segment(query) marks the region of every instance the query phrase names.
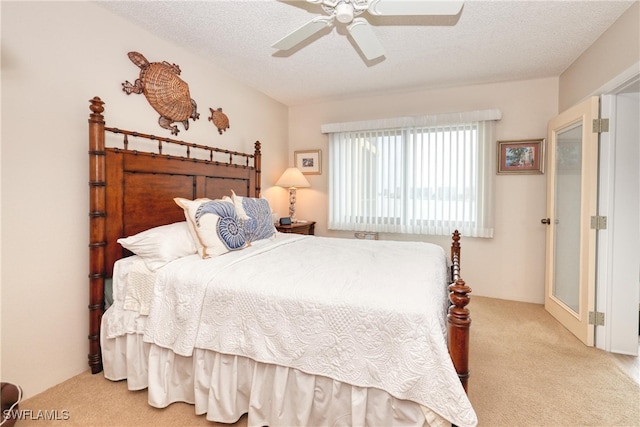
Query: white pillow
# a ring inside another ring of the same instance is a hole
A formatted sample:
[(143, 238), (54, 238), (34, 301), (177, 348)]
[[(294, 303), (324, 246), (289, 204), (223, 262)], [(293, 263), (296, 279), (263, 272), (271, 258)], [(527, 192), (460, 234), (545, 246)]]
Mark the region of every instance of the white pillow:
[(197, 252), (197, 248), (190, 232), (186, 221), (182, 221), (149, 229), (132, 236), (118, 239), (117, 242), (130, 251), (142, 258), (149, 269), (154, 271), (174, 260)]
[(223, 254), (233, 250), (237, 250), (247, 247), (247, 242), (239, 222), (233, 203), (222, 200), (201, 199), (191, 200), (180, 198), (173, 199), (183, 210), (198, 251), (203, 258), (207, 258)]

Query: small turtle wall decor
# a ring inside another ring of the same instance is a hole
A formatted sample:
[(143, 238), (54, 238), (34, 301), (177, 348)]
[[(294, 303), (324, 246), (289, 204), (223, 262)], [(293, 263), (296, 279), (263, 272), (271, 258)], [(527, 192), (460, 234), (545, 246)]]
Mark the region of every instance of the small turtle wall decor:
[(196, 103), (190, 96), (188, 84), (179, 77), (181, 73), (180, 67), (176, 64), (171, 64), (165, 61), (161, 62), (150, 62), (140, 53), (133, 51), (128, 53), (129, 59), (140, 68), (140, 74), (133, 84), (128, 81), (122, 83), (123, 89), (128, 95), (132, 93), (144, 94), (149, 103), (160, 115), (158, 122), (161, 127), (170, 130), (172, 135), (178, 135), (179, 128), (171, 123), (178, 122), (183, 124), (185, 130), (189, 130), (189, 119), (196, 121), (199, 117)]
[(217, 128), (220, 135), (230, 127), (229, 122), (228, 116), (222, 112), (222, 108), (210, 108), (211, 116), (207, 119), (212, 122)]

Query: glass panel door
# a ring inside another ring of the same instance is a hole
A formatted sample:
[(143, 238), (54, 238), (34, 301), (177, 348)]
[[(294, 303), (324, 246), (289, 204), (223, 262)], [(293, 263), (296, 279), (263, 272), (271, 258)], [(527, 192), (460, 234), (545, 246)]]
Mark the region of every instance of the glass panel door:
[(589, 312), (595, 311), (595, 278), (596, 232), (591, 227), (591, 217), (597, 214), (597, 182), (598, 134), (592, 131), (592, 120), (598, 117), (599, 101), (597, 96), (567, 110), (549, 122), (548, 131), (547, 215), (542, 221), (547, 227), (546, 244), (545, 309), (586, 345), (593, 346), (594, 338), (594, 325), (589, 324)]
[(555, 225), (554, 229), (555, 251), (554, 257), (555, 265), (553, 295), (577, 314), (579, 310), (580, 282), (580, 233), (582, 162), (582, 134), (583, 126), (581, 122), (557, 132), (555, 148), (555, 212), (553, 216)]

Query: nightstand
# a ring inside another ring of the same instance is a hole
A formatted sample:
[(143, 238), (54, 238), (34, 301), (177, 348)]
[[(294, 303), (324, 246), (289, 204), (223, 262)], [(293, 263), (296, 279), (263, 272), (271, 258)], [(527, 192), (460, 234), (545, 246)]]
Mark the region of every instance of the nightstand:
[(281, 225), (275, 224), (277, 231), (284, 233), (290, 233), (308, 235), (314, 235), (315, 221), (309, 221), (305, 222), (297, 222), (290, 225)]

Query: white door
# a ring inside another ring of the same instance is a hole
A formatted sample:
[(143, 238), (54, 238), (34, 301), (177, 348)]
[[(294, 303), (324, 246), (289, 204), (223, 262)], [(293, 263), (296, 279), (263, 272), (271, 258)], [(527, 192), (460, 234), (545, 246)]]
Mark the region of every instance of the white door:
[(547, 176), (547, 217), (541, 220), (547, 224), (546, 245), (545, 309), (586, 345), (594, 346), (594, 326), (589, 321), (589, 313), (595, 310), (596, 229), (591, 227), (592, 217), (596, 218), (597, 206), (598, 133), (593, 131), (593, 119), (598, 118), (599, 97), (593, 97), (567, 110), (549, 122), (547, 144), (548, 161)]

